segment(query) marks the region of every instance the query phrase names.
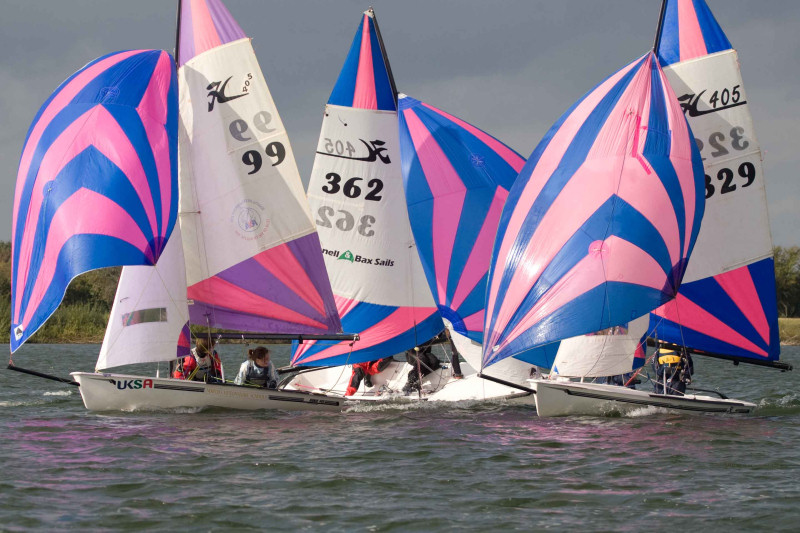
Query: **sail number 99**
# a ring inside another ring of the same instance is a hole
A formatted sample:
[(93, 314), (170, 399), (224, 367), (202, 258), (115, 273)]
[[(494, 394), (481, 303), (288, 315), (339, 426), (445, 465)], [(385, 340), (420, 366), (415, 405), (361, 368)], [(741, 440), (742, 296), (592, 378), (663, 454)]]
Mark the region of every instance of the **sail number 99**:
[[(322, 191), (328, 194), (335, 194), (341, 190), (346, 197), (351, 198), (358, 198), (361, 194), (363, 189), (356, 183), (364, 178), (356, 177), (348, 179), (343, 186), (340, 184), (342, 179), (340, 175), (332, 172), (326, 175), (327, 184), (322, 186)], [(367, 184), (369, 190), (364, 198), (365, 200), (378, 201), (383, 198), (379, 194), (383, 187), (383, 182), (377, 178), (372, 178)]]
[[(263, 159), (260, 152), (255, 150), (247, 150), (242, 156), (242, 162), (247, 165), (254, 168), (247, 174), (251, 175), (257, 173), (261, 168), (263, 163)], [(278, 165), (284, 161), (286, 153), (285, 148), (280, 142), (275, 141), (268, 144), (265, 148), (266, 155), (277, 160), (272, 165), (273, 167)]]
[[(349, 211), (343, 210), (338, 210), (341, 216), (332, 223), (332, 219), (337, 211), (329, 206), (321, 206), (318, 210), (319, 218), (315, 221), (319, 227), (331, 228), (335, 226), (342, 231), (351, 231), (356, 225), (356, 221), (353, 215)], [(371, 237), (376, 233), (371, 228), (376, 220), (374, 216), (370, 215), (363, 215), (358, 221), (357, 232), (361, 235), (367, 237)]]

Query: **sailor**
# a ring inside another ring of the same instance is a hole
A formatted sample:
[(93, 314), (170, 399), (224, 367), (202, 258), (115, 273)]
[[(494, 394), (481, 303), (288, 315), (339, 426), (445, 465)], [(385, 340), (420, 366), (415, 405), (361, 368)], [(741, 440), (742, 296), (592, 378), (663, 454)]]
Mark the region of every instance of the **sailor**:
[(183, 359), (172, 376), (177, 379), (187, 379), (196, 381), (211, 382), (222, 382), (222, 370), (219, 355), (214, 349), (215, 341), (212, 339), (198, 338), (195, 343), (195, 348), (192, 349), (190, 354), (183, 358)]
[(370, 389), (373, 385), (371, 376), (379, 373), (386, 369), (393, 360), (393, 357), (390, 356), (379, 360), (359, 363), (353, 365), (353, 370), (349, 384), (346, 391), (345, 396), (351, 396), (356, 393), (363, 378), (366, 387)]
[(236, 377), (234, 383), (238, 385), (251, 385), (273, 389), (277, 388), (278, 377), (273, 364), (270, 359), (270, 354), (268, 349), (262, 346), (248, 350), (248, 360), (242, 363), (239, 372)]
[[(691, 383), (691, 377), (693, 373), (693, 362), (687, 350), (684, 347), (679, 353), (672, 349), (668, 349), (664, 347), (659, 347), (654, 359), (653, 365), (656, 373), (656, 378), (654, 381), (654, 389), (657, 394), (680, 395), (684, 395), (687, 384)], [(663, 390), (666, 383), (666, 392)]]
[(403, 392), (407, 395), (413, 390), (420, 390), (421, 386), (421, 379), (441, 367), (440, 361), (432, 352), (432, 345), (436, 338), (427, 343), (406, 352), (406, 360), (412, 367), (408, 374), (408, 379), (406, 384), (403, 388)]

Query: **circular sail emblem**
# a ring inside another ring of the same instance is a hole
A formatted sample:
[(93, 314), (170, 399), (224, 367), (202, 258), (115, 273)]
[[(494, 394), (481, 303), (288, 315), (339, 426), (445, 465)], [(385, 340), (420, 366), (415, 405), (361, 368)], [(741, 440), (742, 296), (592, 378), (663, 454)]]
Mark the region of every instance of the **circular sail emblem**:
[(247, 232), (252, 232), (257, 230), (261, 223), (261, 216), (255, 209), (248, 207), (243, 207), (238, 210), (237, 222), (241, 230)]
[(237, 235), (248, 240), (261, 237), (265, 233), (269, 226), (269, 219), (263, 215), (264, 208), (260, 203), (250, 200), (244, 200), (235, 206), (231, 215), (231, 222)]

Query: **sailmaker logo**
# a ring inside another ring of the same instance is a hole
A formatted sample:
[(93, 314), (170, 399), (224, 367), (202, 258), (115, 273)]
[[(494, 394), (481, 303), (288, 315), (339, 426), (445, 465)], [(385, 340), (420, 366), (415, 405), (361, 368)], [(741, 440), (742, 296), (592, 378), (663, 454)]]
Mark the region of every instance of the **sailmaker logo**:
[(352, 262), (350, 263), (354, 262), (355, 258), (351, 251), (347, 250), (346, 251), (339, 255), (338, 260), (346, 260)]
[(264, 206), (258, 202), (251, 200), (244, 200), (235, 206), (232, 212), (230, 220), (237, 235), (246, 240), (254, 240), (259, 238), (264, 235), (269, 226), (270, 220), (264, 216)]

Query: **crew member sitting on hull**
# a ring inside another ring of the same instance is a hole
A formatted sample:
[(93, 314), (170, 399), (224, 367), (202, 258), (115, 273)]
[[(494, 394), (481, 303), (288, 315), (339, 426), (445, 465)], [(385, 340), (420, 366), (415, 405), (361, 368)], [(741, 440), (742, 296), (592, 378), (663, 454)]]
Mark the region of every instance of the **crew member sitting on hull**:
[(278, 377), (273, 364), (270, 359), (270, 354), (268, 349), (262, 346), (248, 350), (248, 360), (242, 363), (234, 382), (237, 385), (251, 385), (273, 389), (277, 388), (278, 381)]
[(393, 357), (390, 356), (379, 360), (359, 363), (353, 365), (353, 370), (349, 384), (346, 391), (345, 396), (351, 396), (356, 393), (363, 378), (366, 387), (370, 389), (373, 385), (371, 380), (371, 376), (379, 373), (386, 369), (393, 360)]
[(195, 348), (192, 349), (190, 355), (185, 356), (173, 373), (173, 377), (177, 379), (185, 379), (212, 383), (213, 382), (222, 382), (222, 369), (220, 359), (218, 354), (214, 349), (215, 343), (213, 339), (198, 338), (195, 343)]
[(408, 379), (406, 384), (403, 388), (403, 392), (407, 395), (413, 390), (420, 390), (421, 386), (421, 379), (441, 367), (440, 361), (432, 352), (432, 345), (436, 337), (427, 343), (406, 352), (406, 360), (412, 367), (408, 374)]
[[(674, 350), (660, 347), (657, 352), (654, 359), (653, 364), (656, 376), (654, 380), (654, 389), (656, 394), (681, 395), (685, 394), (687, 384), (691, 383), (691, 377), (693, 373), (693, 362), (688, 352), (685, 348), (681, 350), (680, 354)], [(666, 382), (666, 391), (664, 391), (664, 386)]]

